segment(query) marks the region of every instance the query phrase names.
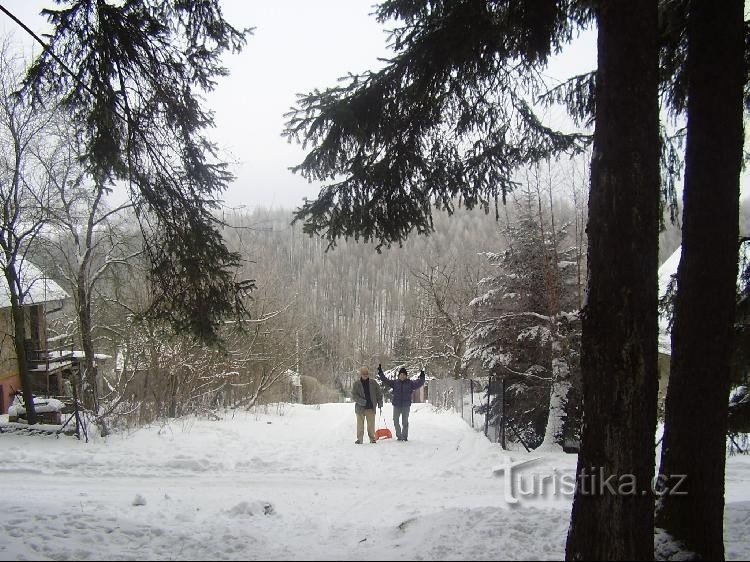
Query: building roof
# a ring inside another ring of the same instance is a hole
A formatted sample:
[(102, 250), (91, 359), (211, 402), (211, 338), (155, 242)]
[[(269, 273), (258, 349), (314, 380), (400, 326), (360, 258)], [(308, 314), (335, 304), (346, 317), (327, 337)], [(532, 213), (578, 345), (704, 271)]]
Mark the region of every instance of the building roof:
[[(658, 273), (659, 299), (664, 298), (672, 278), (677, 272), (681, 256), (681, 245), (673, 253), (659, 268)], [(659, 353), (666, 355), (671, 355), (671, 335), (669, 331), (668, 318), (664, 315), (660, 313), (659, 318)], [(744, 245), (740, 250), (740, 265), (745, 260), (750, 259), (750, 256), (744, 255), (743, 257), (743, 252), (748, 252), (750, 246)], [(738, 284), (741, 283), (742, 268), (738, 272)]]
[[(40, 269), (27, 260), (22, 260), (20, 264), (16, 264), (21, 278), (21, 285), (26, 294), (23, 300), (24, 305), (38, 304), (62, 300), (69, 296), (56, 282), (42, 273)], [(4, 280), (0, 282), (0, 309), (11, 307), (10, 294), (7, 282)]]
[[(660, 301), (665, 295), (673, 276), (676, 275), (681, 255), (681, 245), (673, 253), (658, 269), (658, 288)], [(671, 355), (671, 337), (668, 318), (660, 312), (659, 317), (658, 353), (665, 355)]]

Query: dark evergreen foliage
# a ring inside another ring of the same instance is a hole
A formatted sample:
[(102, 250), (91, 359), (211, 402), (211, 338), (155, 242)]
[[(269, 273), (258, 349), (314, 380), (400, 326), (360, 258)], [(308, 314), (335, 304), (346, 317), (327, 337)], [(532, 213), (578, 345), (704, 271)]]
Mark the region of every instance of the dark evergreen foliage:
[(383, 1), (375, 13), (382, 23), (394, 18), (404, 23), (391, 32), (390, 43), (395, 53), (382, 70), (349, 76), (345, 85), (305, 94), (290, 113), (285, 135), (313, 148), (294, 170), (311, 180), (329, 181), (314, 201), (306, 201), (295, 218), (304, 221), (306, 232), (324, 235), (332, 245), (340, 237), (379, 241), (381, 246), (402, 242), (413, 229), (422, 234), (432, 231), (432, 207), (452, 212), (456, 203), (488, 210), (515, 187), (510, 173), (519, 166), (559, 153), (580, 151), (588, 142), (586, 134), (563, 134), (546, 127), (535, 115), (529, 99), (544, 87), (539, 72), (551, 53), (559, 51), (592, 16), (586, 2), (542, 0), (532, 2), (471, 0)]
[[(684, 140), (686, 132), (685, 127), (671, 131), (662, 123), (660, 133), (661, 202), (662, 207), (660, 217), (662, 231), (666, 229), (665, 214), (669, 217), (671, 224), (678, 223), (679, 212), (677, 192), (679, 183), (682, 179)], [(576, 123), (593, 127), (596, 108), (596, 71), (573, 77), (540, 95), (537, 100), (545, 105), (562, 104)], [(670, 105), (674, 105), (668, 96), (675, 95), (667, 86), (671, 75), (662, 76), (664, 95)]]
[(217, 208), (220, 195), (232, 177), (224, 163), (218, 161), (216, 149), (203, 132), (213, 125), (213, 115), (200, 104), (199, 92), (212, 90), (218, 78), (228, 73), (220, 63), (220, 55), (227, 50), (238, 52), (244, 45), (248, 31), (238, 31), (224, 20), (217, 0), (135, 0), (115, 4), (92, 0), (76, 0), (59, 9), (47, 9), (42, 12), (55, 27), (47, 46), (30, 69), (22, 90), (37, 102), (60, 98), (84, 147), (82, 164), (98, 186), (126, 182), (137, 209), (152, 265), (150, 274), (156, 289), (151, 314), (169, 319), (177, 329), (190, 331), (203, 340), (215, 341), (220, 319), (236, 309), (237, 295), (252, 286), (252, 282), (236, 283), (232, 273), (239, 264), (239, 254), (227, 250), (211, 212)]
[(572, 77), (557, 86), (550, 89), (539, 96), (538, 101), (548, 105), (555, 103), (565, 106), (569, 115), (573, 118), (576, 123), (593, 126), (595, 113), (596, 85), (596, 71), (586, 73)]
[[(687, 65), (688, 41), (687, 24), (690, 7), (690, 0), (661, 0), (659, 4), (660, 8), (660, 72), (661, 92), (670, 109), (678, 114), (684, 114), (687, 110), (688, 88), (688, 72)], [(744, 71), (745, 77), (743, 91), (745, 108), (750, 110), (750, 82), (747, 77), (750, 70), (750, 21), (744, 21)]]
[[(504, 416), (515, 430), (507, 435), (510, 442), (521, 439), (528, 448), (536, 448), (542, 443), (548, 418), (554, 359), (563, 359), (573, 373), (578, 373), (578, 345), (571, 346), (572, 341), (580, 339), (580, 322), (577, 318), (574, 261), (575, 248), (564, 248), (568, 225), (564, 224), (554, 232), (545, 225), (540, 225), (539, 201), (528, 186), (514, 194), (517, 217), (502, 230), (508, 246), (503, 252), (485, 254), (496, 273), (482, 282), (483, 295), (473, 302), (478, 311), (478, 321), (468, 339), (465, 358), (482, 363), (482, 371), (492, 373), (504, 382), (506, 404), (500, 405), (500, 396), (491, 395), (490, 412)], [(570, 403), (571, 412), (576, 407)]]

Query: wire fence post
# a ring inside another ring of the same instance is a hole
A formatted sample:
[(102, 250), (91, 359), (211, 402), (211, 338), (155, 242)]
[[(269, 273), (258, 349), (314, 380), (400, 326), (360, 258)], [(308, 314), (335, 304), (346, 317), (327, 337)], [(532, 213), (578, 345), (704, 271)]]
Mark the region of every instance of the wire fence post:
[(473, 399), (474, 389), (474, 383), (473, 379), (470, 379), (470, 393), (471, 415), (471, 427), (473, 428), (475, 427), (474, 422), (474, 403)]
[(501, 406), (500, 419), (500, 440), (502, 449), (507, 449), (507, 444), (505, 426), (506, 426), (505, 419), (506, 421), (505, 410), (505, 381), (502, 377), (499, 382), (499, 396)]
[(488, 436), (488, 432), (490, 415), (490, 401), (493, 375), (490, 375), (488, 380), (487, 393), (487, 401), (485, 417), (485, 422), (484, 433), (487, 438)]

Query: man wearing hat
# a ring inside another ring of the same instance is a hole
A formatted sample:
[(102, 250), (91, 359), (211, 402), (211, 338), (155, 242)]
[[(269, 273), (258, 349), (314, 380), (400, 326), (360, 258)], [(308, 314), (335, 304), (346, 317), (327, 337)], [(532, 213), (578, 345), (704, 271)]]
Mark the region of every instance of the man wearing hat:
[(392, 397), (393, 415), (393, 419), (398, 441), (408, 441), (409, 422), (408, 421), (413, 392), (425, 383), (425, 375), (424, 371), (420, 371), (419, 378), (415, 381), (409, 379), (407, 371), (405, 367), (401, 367), (398, 372), (398, 379), (394, 380), (388, 379), (383, 372), (381, 365), (378, 365), (378, 374), (381, 381), (389, 386), (393, 391)]
[(368, 434), (371, 443), (376, 443), (375, 432), (375, 408), (376, 406), (382, 409), (383, 401), (383, 394), (377, 382), (369, 379), (369, 371), (367, 367), (363, 366), (359, 370), (360, 379), (354, 382), (351, 395), (355, 405), (355, 412), (357, 419), (357, 437), (356, 444), (362, 444), (364, 435), (364, 425), (366, 419)]

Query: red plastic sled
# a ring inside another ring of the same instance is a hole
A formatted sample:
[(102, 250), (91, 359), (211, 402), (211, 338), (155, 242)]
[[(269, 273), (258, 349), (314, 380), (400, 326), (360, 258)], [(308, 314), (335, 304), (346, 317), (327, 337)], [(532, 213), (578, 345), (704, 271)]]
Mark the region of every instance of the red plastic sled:
[(375, 431), (375, 434), (376, 440), (387, 439), (393, 438), (392, 437), (392, 433), (390, 429), (386, 428), (380, 428)]

